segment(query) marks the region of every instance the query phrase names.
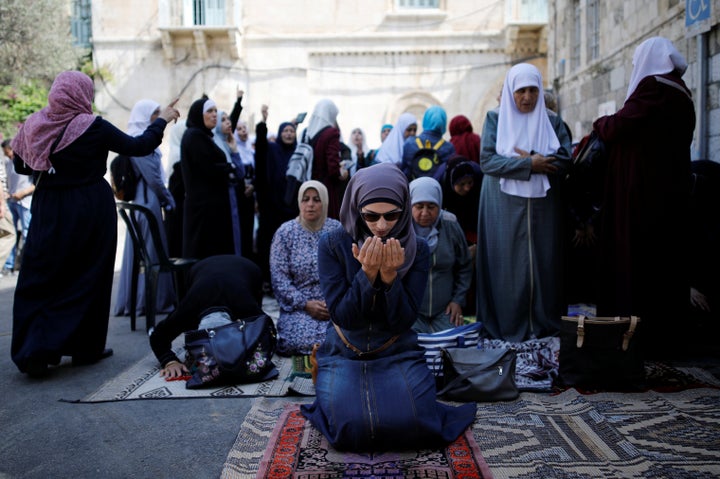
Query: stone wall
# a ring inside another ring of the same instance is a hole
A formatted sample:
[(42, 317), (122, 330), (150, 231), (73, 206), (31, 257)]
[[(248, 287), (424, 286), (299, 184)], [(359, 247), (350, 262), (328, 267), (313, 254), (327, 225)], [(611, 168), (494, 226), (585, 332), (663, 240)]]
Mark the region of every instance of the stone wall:
[[(332, 98), (341, 110), (338, 120), (345, 137), (356, 127), (364, 129), (370, 148), (379, 146), (381, 124), (394, 123), (403, 111), (415, 112), (420, 124), (425, 108), (438, 103), (447, 110), (448, 120), (459, 113), (469, 117), (475, 130), (480, 133), (487, 110), (495, 107), (497, 94), (511, 62), (525, 56), (545, 69), (545, 36), (541, 25), (523, 31), (521, 48), (508, 48), (504, 20), (504, 3), (491, 0), (442, 0), (438, 10), (397, 11), (393, 0), (369, 0), (360, 3), (329, 0), (306, 2), (279, 0), (271, 3), (227, 0), (229, 24), (219, 28), (204, 28), (200, 33), (176, 24), (164, 29), (160, 19), (177, 18), (178, 0), (104, 0), (93, 3), (93, 52), (96, 63), (111, 71), (112, 79), (97, 84), (96, 104), (102, 114), (118, 126), (125, 126), (131, 106), (140, 98), (152, 98), (164, 103), (180, 94), (179, 108), (184, 114), (195, 99), (205, 92), (227, 111), (232, 107), (238, 87), (245, 91), (243, 119), (255, 125), (262, 104), (270, 105), (269, 131), (273, 132), (281, 122), (294, 118), (299, 111), (311, 112), (318, 99)], [(168, 16), (168, 5), (176, 9)]]
[[(637, 45), (648, 37), (661, 36), (671, 39), (689, 63), (684, 79), (696, 99), (697, 110), (700, 86), (697, 37), (689, 35), (685, 23), (685, 2), (677, 0), (609, 0), (600, 2), (600, 56), (590, 61), (586, 50), (587, 30), (581, 30), (580, 64), (574, 67), (569, 60), (573, 58), (575, 18), (574, 2), (570, 0), (551, 1), (548, 31), (548, 74), (559, 100), (561, 114), (571, 128), (575, 141), (590, 132), (594, 120), (600, 116), (617, 111), (623, 105), (632, 68), (632, 56)], [(716, 7), (711, 20), (707, 47), (708, 78), (705, 90), (706, 97), (708, 158), (720, 162), (720, 31), (719, 27), (720, 13)], [(699, 132), (696, 128), (696, 136), (693, 146), (693, 159), (699, 159)], [(586, 24), (587, 0), (580, 0), (582, 25)]]

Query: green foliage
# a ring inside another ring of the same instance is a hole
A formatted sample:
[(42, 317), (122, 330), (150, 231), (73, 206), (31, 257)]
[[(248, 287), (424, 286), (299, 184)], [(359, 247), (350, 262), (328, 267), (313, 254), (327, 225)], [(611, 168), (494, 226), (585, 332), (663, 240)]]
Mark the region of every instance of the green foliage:
[(48, 88), (42, 82), (32, 81), (19, 86), (0, 86), (0, 132), (4, 138), (11, 138), (16, 134), (18, 126), (22, 122), (31, 114), (43, 108), (47, 103)]
[(59, 72), (77, 67), (80, 50), (74, 47), (70, 26), (70, 19), (67, 0), (0, 0), (0, 85), (22, 85), (31, 80), (43, 81), (49, 84)]
[(112, 74), (109, 69), (103, 66), (95, 66), (92, 59), (92, 55), (86, 55), (82, 60), (79, 70), (87, 75), (94, 80), (100, 79), (106, 82), (112, 82)]

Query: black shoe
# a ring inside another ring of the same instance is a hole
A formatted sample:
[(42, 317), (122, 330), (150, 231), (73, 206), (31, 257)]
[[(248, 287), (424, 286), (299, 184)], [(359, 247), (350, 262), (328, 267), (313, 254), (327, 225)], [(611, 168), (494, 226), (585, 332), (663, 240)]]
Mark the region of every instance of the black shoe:
[(25, 372), (29, 377), (34, 378), (39, 378), (46, 377), (49, 373), (47, 361), (40, 359), (35, 358), (31, 358), (26, 361), (25, 368)]
[(113, 350), (110, 348), (105, 348), (99, 356), (91, 357), (73, 356), (72, 361), (72, 366), (80, 366), (91, 365), (96, 363), (103, 359), (107, 358), (113, 355)]

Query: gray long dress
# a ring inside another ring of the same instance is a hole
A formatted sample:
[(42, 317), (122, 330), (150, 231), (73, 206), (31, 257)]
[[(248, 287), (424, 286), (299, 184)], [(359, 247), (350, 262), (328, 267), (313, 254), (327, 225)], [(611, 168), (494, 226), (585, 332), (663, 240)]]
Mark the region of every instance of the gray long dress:
[(570, 139), (560, 116), (548, 111), (550, 121), (561, 145), (556, 154), (558, 173), (548, 176), (551, 187), (544, 198), (525, 198), (506, 194), (500, 190), (500, 178), (529, 180), (531, 172), (530, 158), (504, 157), (496, 153), (498, 109), (487, 113), (482, 136), (481, 165), (484, 175), (479, 204), (478, 239), (476, 258), (477, 264), (477, 317), (491, 338), (520, 342), (533, 337), (542, 337), (555, 334), (559, 328), (561, 315), (562, 223), (560, 183), (570, 163)]
[[(132, 162), (135, 169), (140, 175), (135, 197), (133, 203), (145, 206), (152, 210), (158, 222), (163, 243), (167, 252), (167, 240), (163, 224), (162, 209), (165, 205), (175, 206), (173, 197), (163, 184), (161, 156), (158, 152), (154, 152), (146, 157), (133, 157)], [(114, 309), (114, 316), (130, 315), (130, 297), (133, 251), (133, 246), (130, 236), (126, 233), (122, 266)], [(169, 313), (174, 309), (175, 297), (175, 290), (171, 273), (161, 273), (158, 282), (156, 309), (156, 313)], [(144, 314), (145, 294), (144, 275), (140, 274), (138, 279), (137, 306), (137, 314)], [(143, 233), (146, 238), (150, 237), (149, 228), (145, 224)], [(154, 247), (149, 243), (150, 254), (154, 254)]]

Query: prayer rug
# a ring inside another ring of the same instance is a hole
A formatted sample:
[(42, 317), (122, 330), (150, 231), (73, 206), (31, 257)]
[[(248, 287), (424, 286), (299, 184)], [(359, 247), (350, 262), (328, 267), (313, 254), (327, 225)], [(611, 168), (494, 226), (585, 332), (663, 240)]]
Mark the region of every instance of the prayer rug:
[[(483, 475), (466, 475), (462, 477), (494, 477), (498, 479), (541, 478), (585, 478), (589, 479), (644, 478), (717, 478), (720, 474), (720, 389), (696, 388), (672, 393), (650, 391), (638, 393), (602, 393), (583, 395), (572, 389), (556, 395), (524, 392), (513, 402), (479, 403), (476, 420), (471, 429), (474, 444), (467, 440), (473, 459)], [(234, 445), (227, 457), (221, 477), (225, 479), (244, 479), (263, 477), (303, 479), (363, 477), (357, 470), (342, 469), (339, 463), (350, 464), (348, 456), (332, 451), (318, 432), (294, 413), (299, 407), (288, 399), (258, 398), (246, 417)], [(446, 471), (427, 472), (425, 476), (402, 470), (390, 477), (405, 478), (429, 477), (442, 478), (455, 477)], [(441, 461), (448, 451), (429, 451), (423, 459), (405, 459), (412, 462)], [(312, 464), (321, 464), (324, 470), (312, 472)], [(366, 459), (357, 463), (366, 466), (370, 462)], [(305, 469), (298, 470), (299, 462)]]
[(494, 476), (499, 479), (534, 478), (714, 478), (720, 474), (720, 389), (697, 388), (671, 393), (651, 391), (639, 393), (602, 393), (583, 395), (572, 389), (557, 395), (524, 393), (513, 402), (478, 404), (477, 419), (473, 426), (473, 434)]
[[(225, 397), (247, 397), (260, 396), (277, 397), (294, 395), (305, 396), (315, 396), (314, 387), (308, 374), (296, 371), (296, 359), (276, 356), (272, 359), (280, 373), (276, 379), (254, 384), (248, 384), (191, 390), (185, 388), (185, 381), (166, 381), (160, 374), (160, 368), (154, 355), (150, 354), (129, 368), (104, 384), (96, 391), (81, 400), (67, 400), (67, 402), (103, 402), (132, 400)], [(709, 372), (699, 367), (674, 367), (661, 363), (646, 362), (647, 389), (666, 392), (699, 387), (720, 387), (720, 381)], [(540, 388), (533, 391), (528, 387), (520, 390), (535, 392), (551, 392), (548, 379), (541, 379), (548, 383), (547, 389)], [(175, 346), (175, 353), (182, 359), (184, 355), (184, 349), (178, 342)], [(582, 391), (588, 393), (592, 391)]]
[[(299, 404), (265, 399), (254, 404), (244, 423), (235, 445), (229, 454), (221, 476), (225, 479), (252, 478), (324, 478), (447, 478), (492, 478), (492, 474), (484, 460), (470, 430), (444, 449), (435, 449), (367, 454), (340, 452), (331, 447), (325, 437), (300, 414)], [(248, 450), (248, 444), (262, 444), (266, 444), (264, 452)], [(272, 423), (272, 431), (267, 431)]]
[[(122, 373), (104, 384), (96, 391), (83, 399), (69, 402), (105, 402), (129, 400), (206, 398), (267, 396), (276, 397), (290, 395), (314, 395), (314, 387), (311, 379), (293, 373), (293, 359), (274, 355), (273, 360), (279, 373), (277, 378), (259, 383), (221, 386), (201, 389), (186, 389), (184, 380), (168, 381), (160, 375), (160, 367), (154, 355), (150, 354)], [(181, 360), (184, 356), (184, 348), (178, 347), (174, 350)]]

